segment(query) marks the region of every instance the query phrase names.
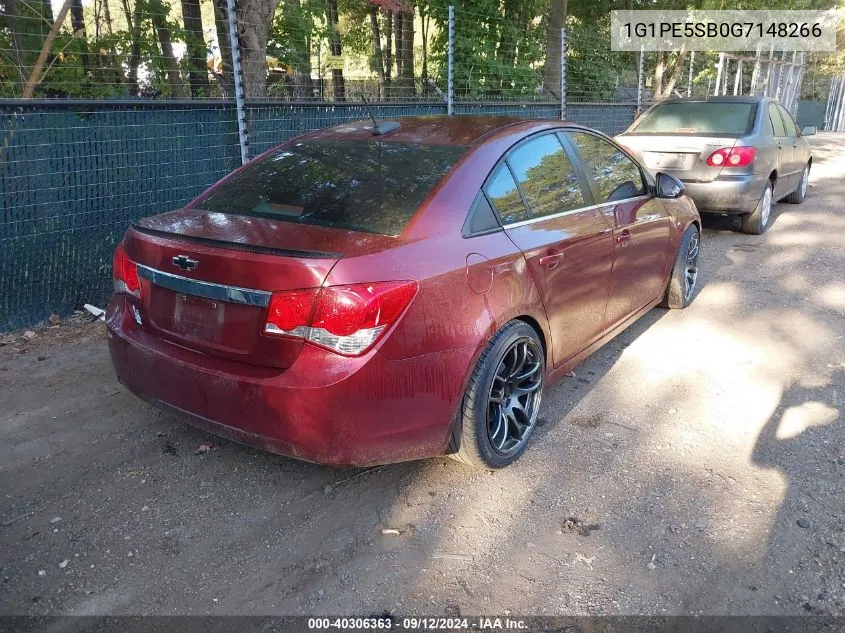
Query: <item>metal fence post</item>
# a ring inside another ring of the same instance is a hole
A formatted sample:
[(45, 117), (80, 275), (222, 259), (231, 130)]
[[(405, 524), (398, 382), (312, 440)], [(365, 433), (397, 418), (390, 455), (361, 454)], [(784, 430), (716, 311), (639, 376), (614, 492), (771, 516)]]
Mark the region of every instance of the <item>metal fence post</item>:
[(636, 112), (637, 118), (642, 112), (643, 86), (644, 79), (643, 75), (644, 67), (644, 47), (641, 45), (638, 68), (637, 102)]
[(235, 0), (227, 0), (228, 28), (232, 55), (233, 77), (240, 150), (242, 164), (246, 164), (249, 160), (247, 120), (244, 99), (244, 84), (241, 63), (241, 49), (236, 25)]
[(690, 56), (690, 64), (688, 78), (687, 97), (691, 97), (691, 91), (692, 85), (693, 75), (695, 55), (695, 51), (691, 51)]
[(742, 78), (742, 60), (738, 58), (734, 84), (733, 93), (734, 96), (741, 95), (741, 91), (742, 85), (741, 86)]
[(762, 44), (758, 43), (756, 47), (755, 59), (755, 63), (753, 67), (749, 94), (753, 96), (756, 92), (758, 79), (759, 79), (761, 67), (761, 61), (760, 59)]
[(454, 53), (455, 29), (454, 6), (450, 5), (448, 9), (448, 47), (447, 70), (447, 115), (453, 115), (454, 89), (453, 81), (454, 79)]
[(830, 114), (833, 98), (835, 87), (838, 87), (836, 77), (832, 77), (830, 83), (829, 92), (824, 116), (822, 128), (824, 130), (828, 130), (828, 126), (830, 119)]
[(566, 120), (566, 115), (567, 97), (566, 93), (567, 89), (566, 66), (566, 29), (565, 26), (561, 28), (560, 37), (560, 84), (559, 88), (560, 104), (560, 116), (561, 120)]
[(845, 111), (845, 75), (841, 76), (839, 94), (834, 122), (833, 131), (842, 131), (843, 123), (843, 111)]
[(835, 131), (841, 103), (841, 92), (842, 88), (845, 83), (845, 74), (844, 76), (839, 77), (836, 89), (836, 93), (834, 96), (834, 100), (831, 111), (830, 121), (827, 127), (827, 131)]
[(725, 61), (725, 53), (721, 52), (719, 56), (719, 60), (716, 79), (715, 84), (715, 89), (714, 96), (718, 96), (722, 82), (722, 78)]

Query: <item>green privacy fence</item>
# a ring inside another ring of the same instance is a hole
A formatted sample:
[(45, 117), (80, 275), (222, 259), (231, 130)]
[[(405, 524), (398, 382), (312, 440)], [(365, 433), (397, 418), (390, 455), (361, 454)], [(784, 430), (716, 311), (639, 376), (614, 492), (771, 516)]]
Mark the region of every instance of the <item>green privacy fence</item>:
[[(180, 207), (241, 163), (234, 103), (224, 101), (146, 102), (100, 101), (84, 102), (0, 101), (0, 332), (31, 325), (54, 313), (66, 314), (86, 303), (104, 306), (110, 292), (111, 252), (132, 220)], [(329, 104), (270, 102), (247, 104), (251, 156), (305, 131), (369, 117), (364, 104)], [(567, 118), (613, 134), (624, 130), (632, 119), (632, 104), (572, 105), (567, 109)], [(454, 114), (492, 114), (534, 118), (560, 118), (556, 103), (457, 103)], [(391, 118), (412, 115), (445, 114), (445, 105), (437, 103), (372, 104), (376, 117)]]

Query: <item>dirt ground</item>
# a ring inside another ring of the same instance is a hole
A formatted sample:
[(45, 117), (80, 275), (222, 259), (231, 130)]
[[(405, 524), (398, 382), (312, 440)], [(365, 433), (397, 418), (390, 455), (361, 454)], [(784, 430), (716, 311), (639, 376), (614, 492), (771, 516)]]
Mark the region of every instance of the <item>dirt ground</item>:
[(473, 471), (447, 458), (368, 469), (330, 469), (273, 456), (212, 437), (143, 404), (117, 385), (109, 363), (102, 326), (81, 316), (23, 342), (20, 333), (3, 338), (0, 358), (0, 613), (11, 614), (458, 614), (845, 614), (845, 334), (845, 136), (821, 135), (814, 138), (815, 161), (807, 201), (801, 206), (777, 204), (774, 225), (763, 237), (742, 235), (730, 220), (708, 219), (704, 230), (701, 291), (688, 311), (654, 310), (546, 393), (540, 428), (527, 454), (513, 467), (493, 474)]

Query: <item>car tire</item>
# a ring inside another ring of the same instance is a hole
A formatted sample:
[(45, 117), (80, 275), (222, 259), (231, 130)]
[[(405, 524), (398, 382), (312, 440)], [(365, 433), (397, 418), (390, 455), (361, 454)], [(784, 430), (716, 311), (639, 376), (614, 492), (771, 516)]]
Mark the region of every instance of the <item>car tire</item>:
[(802, 203), (806, 196), (809, 176), (810, 164), (808, 163), (805, 167), (800, 181), (795, 191), (785, 198), (785, 201), (792, 204), (798, 204)]
[[(506, 324), (489, 342), (476, 363), (465, 392), (450, 441), (450, 456), (475, 468), (490, 470), (506, 467), (512, 463), (524, 452), (535, 429), (540, 405), (545, 376), (545, 360), (543, 347), (535, 330), (524, 321), (514, 320)], [(513, 404), (515, 397), (522, 409), (521, 414)], [(521, 390), (528, 392), (520, 395)]]
[(673, 309), (682, 309), (688, 306), (694, 297), (698, 275), (698, 264), (700, 249), (700, 232), (696, 224), (690, 224), (686, 229), (681, 239), (679, 248), (675, 260), (671, 276), (667, 285), (661, 306)]
[(742, 231), (748, 234), (760, 235), (764, 233), (767, 229), (771, 220), (772, 205), (774, 204), (773, 195), (773, 183), (769, 182), (763, 192), (753, 212), (741, 215), (742, 223)]

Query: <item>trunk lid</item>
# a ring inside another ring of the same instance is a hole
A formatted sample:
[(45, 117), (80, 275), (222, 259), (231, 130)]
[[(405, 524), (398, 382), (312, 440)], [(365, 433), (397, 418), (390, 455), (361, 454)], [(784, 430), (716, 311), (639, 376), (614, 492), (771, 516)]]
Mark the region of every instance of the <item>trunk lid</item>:
[(629, 149), (651, 173), (664, 172), (669, 173), (686, 182), (709, 182), (717, 178), (721, 172), (723, 166), (713, 167), (707, 165), (706, 160), (715, 150), (725, 147), (734, 147), (740, 138), (733, 136), (688, 136), (681, 134), (666, 135), (644, 134), (623, 134), (615, 138), (619, 143)]
[(248, 216), (190, 209), (183, 209), (137, 222), (127, 232), (124, 243), (128, 258), (137, 263), (141, 280), (143, 328), (171, 342), (212, 355), (255, 364), (285, 369), (294, 362), (304, 344), (301, 338), (268, 336), (263, 333), (270, 293), (278, 291), (320, 287), (339, 258), (370, 250), (383, 248), (391, 242), (390, 237)]

